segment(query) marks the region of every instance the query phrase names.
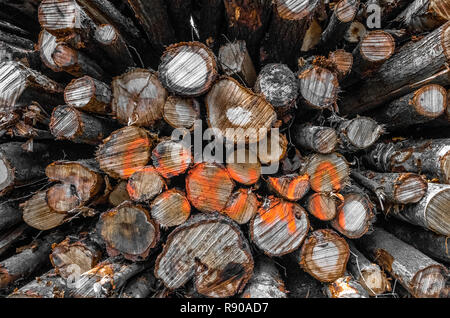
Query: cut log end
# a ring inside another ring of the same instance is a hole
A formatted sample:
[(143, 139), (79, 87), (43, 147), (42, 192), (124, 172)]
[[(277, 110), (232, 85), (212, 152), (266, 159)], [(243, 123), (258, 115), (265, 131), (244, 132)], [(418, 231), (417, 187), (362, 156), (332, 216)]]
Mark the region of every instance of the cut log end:
[(349, 121), (344, 121), (339, 128), (342, 146), (350, 151), (355, 150), (365, 149), (373, 145), (384, 132), (384, 128), (374, 120), (368, 117), (357, 117)]
[(317, 0), (276, 0), (276, 6), (277, 12), (279, 17), (286, 20), (301, 20), (315, 11), (318, 5), (319, 1)]
[(115, 208), (102, 214), (97, 225), (98, 232), (107, 244), (107, 251), (110, 256), (121, 254), (127, 259), (135, 261), (142, 260), (147, 258), (151, 249), (156, 246), (159, 240), (159, 228), (156, 224), (150, 217), (148, 213), (144, 208), (132, 204), (131, 202), (127, 201)]
[(258, 158), (261, 163), (266, 165), (279, 162), (284, 158), (285, 158), (287, 154), (287, 150), (289, 143), (286, 136), (280, 133), (274, 133), (270, 132), (264, 139), (259, 141), (258, 148)]
[(413, 97), (412, 104), (415, 110), (418, 114), (431, 119), (436, 118), (442, 115), (445, 111), (447, 104), (447, 90), (443, 87), (439, 85), (432, 84), (424, 86), (415, 92)]
[(110, 111), (111, 93), (109, 86), (89, 76), (85, 76), (72, 80), (66, 87), (64, 93), (64, 98), (67, 105), (74, 107), (78, 109), (100, 114), (105, 114)]
[(201, 95), (208, 91), (218, 74), (215, 58), (212, 52), (203, 44), (199, 42), (182, 42), (168, 47), (161, 58), (161, 62), (158, 68), (158, 73), (162, 84), (171, 92), (181, 96), (189, 97), (193, 97)]
[(299, 175), (295, 174), (293, 175), (287, 175), (279, 177), (269, 177), (267, 183), (268, 181), (269, 186), (275, 193), (284, 198), (291, 201), (297, 201), (301, 199), (309, 190), (310, 186), (309, 181), (309, 175)]
[(184, 173), (189, 167), (193, 161), (191, 150), (183, 145), (183, 143), (171, 141), (161, 141), (152, 151), (152, 161), (156, 171), (160, 174), (165, 178), (170, 178)]
[(144, 130), (133, 126), (124, 127), (114, 132), (107, 138), (103, 142), (99, 147), (96, 154), (97, 161), (99, 162), (100, 168), (113, 178), (128, 179), (133, 173), (142, 168), (147, 164), (150, 158), (150, 152), (153, 142), (148, 133)]
[(364, 235), (370, 228), (374, 219), (374, 206), (367, 198), (359, 194), (350, 194), (344, 196), (344, 202), (339, 208), (335, 219), (331, 223), (334, 229), (349, 238), (355, 239)]
[(258, 141), (261, 136), (260, 129), (265, 129), (269, 130), (276, 119), (276, 114), (271, 104), (266, 101), (263, 97), (254, 93), (250, 90), (244, 87), (232, 78), (225, 77), (216, 82), (208, 93), (205, 99), (208, 115), (208, 123), (210, 127), (217, 128), (222, 135), (231, 142), (235, 142), (242, 143), (252, 141)]
[(249, 222), (252, 217), (256, 214), (260, 204), (256, 195), (252, 191), (247, 189), (241, 188), (234, 192), (227, 203), (225, 208), (223, 212), (229, 217), (235, 221), (239, 224), (245, 224)]
[(273, 105), (278, 114), (282, 114), (294, 105), (298, 95), (298, 84), (294, 73), (284, 64), (266, 64), (259, 74), (255, 84), (255, 92), (260, 93), (265, 97), (267, 101)]
[(53, 135), (58, 139), (70, 139), (75, 138), (77, 134), (79, 134), (82, 128), (82, 124), (80, 119), (76, 110), (68, 106), (60, 106), (55, 108), (52, 114), (51, 121), (49, 127)]
[(335, 218), (337, 211), (337, 205), (336, 198), (330, 194), (324, 193), (315, 193), (308, 197), (306, 204), (306, 207), (310, 214), (311, 214), (318, 219), (322, 221), (329, 221)]
[(361, 43), (360, 48), (360, 53), (364, 60), (368, 61), (372, 63), (380, 63), (387, 60), (391, 57), (395, 50), (395, 42), (392, 36), (388, 33), (384, 31), (380, 30), (376, 30), (370, 32), (366, 34)]
[(309, 106), (316, 109), (321, 109), (328, 108), (334, 105), (337, 100), (337, 96), (339, 89), (339, 83), (336, 74), (324, 68), (316, 66), (314, 66), (304, 71), (299, 75), (300, 85), (300, 92), (306, 103)]
[(337, 19), (342, 23), (348, 23), (352, 21), (355, 17), (358, 11), (358, 7), (359, 1), (351, 0), (340, 0), (336, 5), (334, 9), (334, 15), (335, 13)]
[(310, 176), (310, 181), (311, 189), (317, 192), (330, 192), (334, 191), (336, 192), (343, 188), (348, 179), (350, 172), (349, 165), (342, 155), (335, 153), (324, 155), (317, 154), (313, 155), (309, 158), (304, 172)]
[(55, 270), (59, 275), (65, 279), (67, 279), (74, 273), (83, 273), (91, 269), (99, 262), (101, 255), (99, 247), (86, 240), (71, 242), (70, 238), (66, 238), (65, 240), (52, 246), (52, 252), (50, 255), (50, 259)]
[(450, 187), (445, 187), (436, 191), (432, 188), (429, 192), (434, 192), (426, 205), (425, 212), (425, 218), (428, 225), (430, 229), (438, 233), (445, 235), (450, 235), (450, 214), (447, 212), (450, 211)]
[(162, 193), (154, 199), (151, 205), (151, 217), (161, 226), (165, 228), (170, 227), (177, 226), (182, 224), (189, 218), (191, 210), (191, 206), (184, 193), (175, 189), (171, 189)]
[(181, 287), (193, 277), (196, 291), (201, 294), (210, 297), (229, 297), (241, 292), (253, 273), (253, 260), (247, 243), (238, 226), (218, 214), (200, 214), (174, 230), (169, 236), (162, 252), (157, 259), (155, 267), (155, 276), (162, 280), (165, 286), (171, 290)]
[(56, 212), (60, 213), (64, 213), (73, 209), (80, 206), (80, 200), (77, 196), (76, 190), (74, 186), (70, 184), (56, 184), (50, 188), (47, 192), (47, 201), (49, 208)]
[(353, 64), (353, 56), (351, 53), (347, 52), (344, 50), (340, 49), (329, 53), (329, 60), (331, 60), (335, 65), (341, 77), (346, 75), (349, 74), (352, 68)]
[(128, 180), (127, 191), (130, 197), (133, 201), (140, 202), (146, 202), (152, 199), (159, 194), (167, 187), (164, 180), (153, 166), (146, 166), (132, 174)]
[(232, 193), (234, 187), (234, 183), (225, 168), (213, 163), (200, 163), (193, 167), (188, 173), (186, 180), (186, 185), (187, 197), (194, 207), (203, 212), (219, 212), (224, 209)]
[(66, 218), (66, 214), (57, 212), (51, 209), (48, 205), (47, 200), (47, 196), (46, 191), (42, 191), (37, 193), (28, 200), (22, 204), (24, 222), (30, 226), (39, 230), (48, 230), (56, 227), (62, 224)]
[(184, 98), (176, 96), (169, 96), (166, 101), (163, 111), (163, 116), (166, 122), (174, 128), (185, 128), (193, 131), (195, 121), (200, 119), (200, 106), (199, 102), (195, 99), (189, 98)]
[(231, 152), (227, 158), (226, 163), (226, 167), (228, 172), (232, 178), (236, 181), (245, 185), (249, 185), (254, 184), (259, 180), (261, 171), (261, 165), (256, 156), (251, 150), (238, 148), (237, 151)]
[(133, 124), (138, 126), (151, 127), (157, 121), (163, 118), (163, 110), (167, 96), (167, 91), (161, 84), (157, 76), (154, 72), (144, 69), (134, 69), (113, 79), (111, 86), (113, 94), (112, 110), (121, 124), (129, 125)]
[(8, 161), (8, 159), (4, 157), (2, 153), (0, 153), (0, 194), (2, 194), (8, 191), (14, 184), (15, 176), (14, 169), (13, 169)]
[(348, 259), (350, 254), (348, 245), (344, 239), (337, 235), (334, 231), (322, 229), (323, 230), (317, 230), (311, 233), (305, 242), (299, 254), (299, 262), (303, 269), (315, 278), (322, 282), (332, 282), (344, 275)]
[(45, 29), (55, 35), (60, 36), (66, 35), (79, 27), (78, 23), (79, 23), (80, 16), (76, 15), (80, 12), (77, 8), (78, 4), (74, 1), (68, 0), (45, 0), (40, 3), (38, 11), (38, 17), (40, 25)]
[(269, 197), (262, 204), (256, 215), (250, 223), (250, 230), (252, 241), (266, 254), (270, 256), (281, 256), (290, 253), (300, 247), (304, 240), (309, 230), (309, 222), (306, 211), (298, 204), (273, 197)]
[(427, 191), (428, 186), (426, 180), (420, 176), (415, 174), (402, 174), (396, 181), (396, 186), (394, 186), (394, 197), (397, 203), (404, 204), (417, 203), (423, 198)]
[(111, 25), (109, 24), (102, 24), (96, 28), (95, 35), (96, 40), (103, 44), (104, 45), (110, 45), (117, 41), (119, 37), (118, 31)]
[(221, 68), (226, 75), (234, 77), (243, 81), (248, 86), (252, 88), (256, 80), (257, 75), (252, 61), (247, 50), (246, 46), (246, 42), (242, 40), (239, 40), (234, 42), (225, 44), (220, 48), (218, 58)]

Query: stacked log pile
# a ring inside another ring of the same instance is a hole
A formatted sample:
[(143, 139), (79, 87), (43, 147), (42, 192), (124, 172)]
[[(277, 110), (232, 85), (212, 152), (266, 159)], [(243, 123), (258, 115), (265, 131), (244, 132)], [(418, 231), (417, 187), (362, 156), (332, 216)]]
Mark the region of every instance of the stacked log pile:
[(450, 0), (381, 1), (347, 0), (221, 0), (209, 1), (151, 0), (0, 0), (0, 296), (11, 297), (56, 298), (116, 297), (133, 298), (158, 297), (319, 297), (342, 298), (392, 297), (448, 297), (450, 214), (450, 85)]

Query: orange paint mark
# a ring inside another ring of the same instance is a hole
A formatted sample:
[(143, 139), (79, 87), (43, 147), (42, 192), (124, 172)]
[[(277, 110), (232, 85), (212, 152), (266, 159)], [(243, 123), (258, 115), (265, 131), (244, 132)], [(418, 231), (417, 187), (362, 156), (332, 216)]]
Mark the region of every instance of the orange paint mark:
[(328, 218), (327, 214), (324, 211), (321, 204), (320, 196), (316, 196), (312, 199), (311, 203), (312, 205), (312, 209), (315, 213), (315, 215), (318, 219), (323, 220), (327, 220)]
[(268, 209), (262, 208), (258, 211), (263, 222), (264, 223), (270, 225), (277, 222), (277, 219), (287, 223), (288, 232), (292, 234), (296, 232), (297, 226), (295, 222), (295, 217), (293, 211), (293, 204), (289, 202), (283, 201), (275, 198), (271, 198), (270, 206)]
[(340, 214), (339, 212), (338, 220), (339, 224), (343, 230), (344, 229), (346, 228), (345, 214), (343, 209), (342, 209)]
[(131, 176), (134, 172), (138, 171), (141, 167), (142, 166), (134, 166), (134, 156), (135, 154), (133, 152), (141, 147), (149, 147), (149, 140), (145, 138), (140, 138), (133, 141), (128, 145), (126, 146), (125, 155), (122, 163), (123, 165), (122, 173), (122, 177), (127, 178)]
[(338, 172), (335, 166), (329, 162), (321, 162), (317, 167), (311, 179), (311, 186), (314, 190), (319, 191), (322, 189), (323, 183), (327, 174), (330, 178), (330, 182), (333, 188), (333, 190), (338, 191), (341, 187), (340, 181), (339, 179)]

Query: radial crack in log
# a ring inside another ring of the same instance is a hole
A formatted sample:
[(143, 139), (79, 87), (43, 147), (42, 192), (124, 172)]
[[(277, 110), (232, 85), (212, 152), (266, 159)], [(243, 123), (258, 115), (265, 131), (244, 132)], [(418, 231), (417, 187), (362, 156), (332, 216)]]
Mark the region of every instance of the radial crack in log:
[(247, 242), (237, 225), (225, 217), (217, 214), (200, 214), (192, 218), (169, 234), (162, 253), (158, 256), (155, 267), (155, 276), (163, 281), (164, 285), (171, 290), (181, 287), (193, 278), (196, 291), (201, 294), (210, 297), (229, 297), (241, 292), (253, 273), (253, 259)]
[(152, 127), (156, 121), (162, 119), (164, 105), (166, 101), (167, 95), (166, 89), (162, 86), (155, 73), (149, 70), (143, 69), (132, 69), (132, 70), (119, 76), (114, 78), (111, 85), (113, 94), (112, 106), (112, 110), (120, 123), (127, 125), (134, 125), (148, 127)]

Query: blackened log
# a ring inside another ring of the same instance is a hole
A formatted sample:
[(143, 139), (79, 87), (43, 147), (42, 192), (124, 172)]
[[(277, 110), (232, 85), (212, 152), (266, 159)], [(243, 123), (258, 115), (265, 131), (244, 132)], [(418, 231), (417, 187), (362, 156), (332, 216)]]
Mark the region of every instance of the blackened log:
[(176, 42), (175, 32), (170, 24), (169, 18), (165, 1), (161, 0), (155, 0), (150, 3), (149, 1), (135, 0), (128, 0), (129, 3), (136, 17), (140, 23), (158, 56), (164, 51), (165, 47)]
[(45, 176), (44, 167), (49, 163), (51, 159), (48, 147), (44, 144), (34, 143), (33, 148), (33, 152), (29, 153), (25, 151), (22, 147), (23, 144), (19, 142), (9, 142), (0, 145), (0, 197), (12, 190), (17, 186), (26, 184), (27, 182), (34, 181)]
[(359, 0), (341, 0), (334, 6), (334, 10), (327, 27), (323, 32), (321, 38), (319, 45), (322, 49), (327, 51), (336, 49), (338, 42), (342, 39), (353, 20), (355, 18), (358, 11), (359, 4)]
[(419, 175), (412, 173), (381, 173), (370, 171), (359, 171), (355, 169), (351, 171), (351, 176), (359, 183), (374, 193), (375, 195), (380, 196), (388, 202), (395, 204), (410, 204), (419, 202), (424, 196), (427, 193), (428, 185), (425, 179)]
[(218, 61), (221, 68), (226, 75), (231, 76), (240, 81), (245, 85), (249, 87), (253, 87), (255, 83), (257, 75), (255, 69), (254, 65), (246, 47), (245, 41), (241, 40), (238, 40), (233, 42), (227, 43), (219, 48)]
[(261, 52), (261, 59), (264, 64), (269, 63), (284, 63), (295, 69), (297, 65), (297, 59), (300, 55), (304, 36), (306, 33), (314, 16), (318, 10), (323, 9), (321, 1), (315, 0), (311, 1), (301, 0), (289, 1), (291, 0), (277, 0), (274, 5), (271, 23), (268, 29), (268, 33), (262, 45)]
[(432, 0), (415, 0), (410, 3), (408, 7), (406, 7), (404, 11), (398, 15), (395, 21), (400, 22), (402, 26), (405, 26), (410, 32), (419, 33), (433, 30), (445, 23), (450, 19), (450, 1), (444, 0), (440, 1)]
[(47, 110), (61, 102), (61, 95), (63, 88), (57, 83), (46, 76), (29, 68), (20, 62), (12, 61), (7, 61), (0, 64), (0, 110), (7, 113), (17, 108), (27, 106), (31, 103), (32, 100), (37, 102)]
[(6, 287), (21, 278), (26, 278), (34, 272), (49, 263), (49, 259), (48, 256), (51, 250), (52, 243), (57, 243), (62, 240), (64, 236), (61, 232), (57, 231), (49, 234), (43, 238), (33, 242), (25, 249), (21, 252), (1, 262), (0, 263), (0, 288)]
[(224, 1), (226, 17), (228, 23), (227, 28), (227, 35), (231, 41), (236, 40), (244, 40), (250, 55), (255, 63), (259, 63), (260, 44), (262, 41), (269, 25), (272, 12), (272, 2), (269, 0), (259, 0), (255, 1), (243, 0), (233, 0), (231, 1)]
[(97, 27), (95, 31), (94, 36), (95, 40), (102, 45), (102, 49), (113, 63), (114, 68), (117, 73), (122, 73), (129, 67), (135, 66), (135, 63), (133, 59), (132, 55), (120, 33), (110, 24), (102, 24)]
[(192, 15), (193, 5), (192, 1), (188, 0), (167, 0), (167, 8), (169, 17), (177, 38), (180, 41), (189, 41), (193, 40), (194, 31), (191, 25), (191, 19)]
[(434, 84), (430, 84), (421, 87), (413, 92), (397, 99), (391, 102), (387, 105), (373, 112), (373, 118), (379, 122), (385, 124), (389, 130), (396, 130), (417, 124), (423, 124), (433, 120), (444, 114), (447, 104), (447, 92), (445, 88), (439, 85)]
[(3, 200), (0, 203), (0, 232), (7, 230), (12, 227), (16, 225), (22, 221), (22, 213), (19, 208), (17, 201), (13, 201)]
[(442, 263), (450, 264), (450, 252), (448, 244), (448, 239), (445, 235), (437, 234), (431, 231), (421, 228), (423, 227), (416, 226), (400, 221), (394, 219), (390, 219), (382, 224), (385, 229), (401, 240), (417, 249), (432, 258)]

